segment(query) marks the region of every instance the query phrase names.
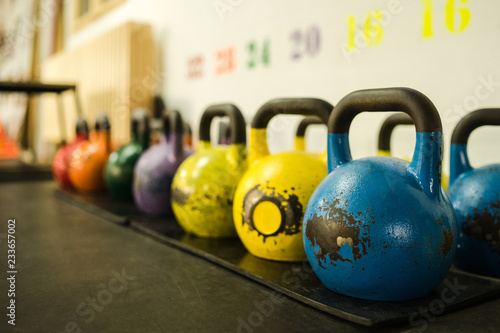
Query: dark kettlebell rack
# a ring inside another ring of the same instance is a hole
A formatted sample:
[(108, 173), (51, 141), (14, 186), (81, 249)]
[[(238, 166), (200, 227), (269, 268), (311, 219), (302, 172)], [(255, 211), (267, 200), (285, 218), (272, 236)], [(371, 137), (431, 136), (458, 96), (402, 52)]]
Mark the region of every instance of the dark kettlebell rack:
[[(62, 98), (62, 93), (68, 91), (73, 91), (75, 100), (77, 114), (81, 115), (81, 108), (76, 85), (72, 84), (47, 84), (39, 82), (22, 82), (0, 81), (0, 93), (26, 93), (31, 94), (56, 93), (58, 98), (58, 120), (62, 138), (60, 145), (65, 144), (67, 137), (65, 123), (64, 108)], [(32, 165), (16, 160), (5, 160), (0, 162), (0, 182), (5, 181), (19, 181), (42, 180), (53, 179), (51, 166), (39, 165)]]
[[(414, 323), (421, 317), (435, 317), (430, 308), (436, 313), (442, 314), (465, 308), (500, 294), (500, 279), (493, 279), (470, 274), (453, 269), (448, 274), (445, 280), (432, 295), (416, 300), (396, 302), (369, 301), (341, 295), (328, 290), (314, 274), (307, 263), (292, 263), (276, 262), (260, 259), (249, 254), (238, 239), (204, 239), (189, 235), (184, 232), (173, 217), (155, 218), (146, 216), (139, 211), (132, 202), (117, 202), (106, 194), (94, 195), (84, 195), (69, 191), (57, 189), (55, 193), (56, 197), (115, 223), (130, 227), (168, 245), (190, 253), (233, 271), (303, 303), (340, 318), (366, 326), (386, 326), (408, 323), (411, 317)], [(453, 285), (466, 287), (456, 289)]]
[(18, 92), (31, 94), (52, 93), (56, 93), (58, 98), (58, 116), (59, 125), (63, 142), (67, 139), (66, 127), (65, 126), (64, 110), (62, 98), (62, 93), (66, 91), (73, 91), (75, 99), (77, 114), (81, 116), (81, 108), (76, 85), (72, 84), (47, 84), (39, 82), (20, 82), (0, 81), (0, 92)]

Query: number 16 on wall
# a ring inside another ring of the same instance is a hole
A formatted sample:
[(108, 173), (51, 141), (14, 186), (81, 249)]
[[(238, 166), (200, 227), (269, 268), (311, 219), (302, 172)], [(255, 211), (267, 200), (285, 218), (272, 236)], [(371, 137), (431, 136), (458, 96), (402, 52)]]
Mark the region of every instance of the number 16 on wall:
[[(468, 2), (468, 0), (446, 0), (444, 23), (449, 32), (456, 33), (463, 32), (468, 26), (471, 14), (469, 9), (465, 6)], [(434, 26), (436, 22), (434, 18), (434, 9), (436, 1), (440, 3), (443, 1), (433, 0), (423, 0), (423, 27), (422, 36), (425, 38), (429, 38), (434, 37)]]

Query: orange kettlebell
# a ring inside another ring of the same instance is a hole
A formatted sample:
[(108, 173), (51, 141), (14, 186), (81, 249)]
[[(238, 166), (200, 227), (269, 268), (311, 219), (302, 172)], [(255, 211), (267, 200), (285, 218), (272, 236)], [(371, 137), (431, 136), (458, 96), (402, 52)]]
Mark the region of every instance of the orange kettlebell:
[(69, 178), (76, 190), (87, 193), (104, 191), (106, 188), (104, 176), (104, 172), (107, 160), (111, 152), (110, 145), (110, 125), (107, 116), (99, 113), (96, 117), (95, 130), (94, 134), (90, 136), (90, 140), (81, 144), (73, 152), (69, 164)]
[(184, 134), (183, 137), (183, 146), (186, 148), (193, 149), (192, 136), (192, 131), (190, 125), (186, 122), (184, 122), (183, 125)]
[(89, 136), (87, 123), (84, 119), (80, 117), (77, 122), (76, 127), (76, 133), (74, 141), (60, 148), (56, 153), (53, 160), (52, 167), (53, 174), (55, 179), (60, 187), (68, 189), (73, 188), (68, 175), (69, 167), (69, 161), (72, 155), (72, 152), (83, 142), (87, 140)]

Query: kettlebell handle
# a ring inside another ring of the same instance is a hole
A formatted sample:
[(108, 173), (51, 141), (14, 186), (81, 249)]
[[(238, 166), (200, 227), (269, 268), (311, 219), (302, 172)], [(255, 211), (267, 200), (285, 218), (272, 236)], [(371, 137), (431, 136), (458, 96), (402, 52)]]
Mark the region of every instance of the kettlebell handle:
[(307, 116), (301, 120), (297, 128), (296, 135), (296, 137), (304, 137), (305, 135), (306, 129), (311, 125), (318, 125), (325, 124), (322, 120), (315, 116)]
[(479, 127), (492, 125), (493, 126), (500, 126), (500, 108), (486, 108), (482, 109), (479, 109), (470, 113), (461, 119), (456, 126), (453, 132), (451, 140), (450, 159), (450, 184), (463, 173), (473, 169), (470, 164), (467, 152), (467, 144), (470, 134)]
[(321, 99), (313, 98), (279, 98), (267, 102), (259, 109), (252, 120), (250, 137), (249, 154), (249, 163), (251, 164), (259, 159), (269, 155), (269, 151), (267, 141), (267, 127), (271, 119), (275, 116), (280, 114), (293, 115), (316, 116), (321, 120), (321, 123), (326, 125), (333, 107), (331, 104)]
[(230, 127), (230, 144), (246, 144), (246, 125), (245, 120), (240, 110), (234, 104), (219, 104), (210, 106), (205, 110), (201, 118), (199, 128), (199, 140), (210, 143), (210, 132), (212, 120), (216, 117), (222, 117), (226, 116), (229, 117)]
[(184, 134), (187, 135), (192, 135), (192, 131), (191, 127), (188, 122), (184, 122), (183, 129)]
[(328, 172), (331, 172), (338, 167), (352, 161), (348, 134), (351, 123), (355, 116), (362, 112), (375, 112), (400, 111), (408, 114), (415, 124), (417, 134), (415, 150), (407, 171), (413, 175), (423, 192), (430, 196), (438, 197), (441, 192), (441, 169), (443, 144), (442, 139), (442, 126), (440, 117), (436, 108), (429, 98), (417, 91), (409, 88), (384, 88), (354, 91), (342, 99), (333, 111), (328, 122)]
[(145, 109), (138, 109), (133, 112), (132, 119), (131, 130), (133, 139), (140, 143), (143, 149), (146, 149), (149, 145), (150, 132), (149, 119), (148, 114)]
[(251, 127), (255, 129), (266, 129), (270, 120), (275, 116), (279, 114), (296, 115), (315, 116), (319, 118), (323, 124), (327, 124), (333, 106), (329, 103), (323, 100), (315, 98), (278, 98), (270, 101), (264, 104), (257, 112), (253, 119)]
[(311, 125), (318, 125), (325, 124), (318, 117), (314, 116), (307, 116), (302, 119), (299, 124), (296, 131), (294, 148), (298, 151), (304, 151), (306, 150), (305, 145), (305, 140), (304, 140), (306, 129)]
[(353, 92), (344, 97), (329, 118), (328, 125), (329, 133), (341, 134), (342, 133), (348, 133), (351, 123), (355, 116), (362, 112), (376, 112), (399, 111), (403, 112), (409, 115), (415, 124), (417, 132), (442, 132), (442, 126), (439, 114), (433, 103), (423, 94), (415, 90), (408, 88), (383, 88), (381, 89), (373, 89), (361, 90)]
[(378, 143), (378, 150), (388, 152), (390, 153), (391, 149), (391, 138), (393, 131), (397, 126), (402, 125), (414, 125), (414, 123), (410, 116), (404, 113), (398, 113), (392, 115), (385, 119), (381, 127), (379, 132)]
[(79, 116), (77, 120), (76, 127), (76, 136), (83, 136), (87, 138), (88, 138), (89, 132), (88, 125), (85, 119), (81, 116)]
[(220, 121), (218, 125), (218, 141), (217, 139), (218, 144), (227, 144), (228, 140), (230, 139), (231, 133), (230, 127), (228, 122), (224, 121)]
[(97, 144), (103, 147), (106, 152), (109, 153), (111, 152), (110, 137), (110, 123), (105, 113), (99, 113), (96, 115), (95, 128)]
[(96, 116), (95, 127), (95, 131), (98, 132), (109, 132), (110, 130), (110, 124), (107, 116), (103, 113), (98, 113)]
[(184, 124), (180, 114), (177, 110), (169, 110), (164, 114), (163, 119), (163, 130), (168, 143), (173, 146), (173, 150), (175, 158), (180, 158), (183, 153), (183, 142)]

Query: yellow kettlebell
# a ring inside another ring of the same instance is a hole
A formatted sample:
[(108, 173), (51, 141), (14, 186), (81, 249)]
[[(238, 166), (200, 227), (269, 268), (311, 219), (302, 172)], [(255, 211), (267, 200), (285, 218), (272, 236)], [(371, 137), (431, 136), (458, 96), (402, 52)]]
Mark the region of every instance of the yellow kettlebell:
[[(391, 138), (394, 128), (399, 125), (414, 125), (413, 120), (405, 113), (396, 113), (386, 118), (383, 123), (381, 127), (379, 132), (378, 143), (378, 156), (391, 156)], [(449, 179), (447, 175), (443, 173), (442, 175), (441, 184), (443, 189), (447, 190), (449, 182)], [(411, 161), (411, 158), (407, 157), (403, 160)]]
[[(303, 118), (300, 122), (297, 128), (294, 144), (295, 150), (300, 151), (306, 151), (305, 139), (305, 135), (307, 128), (311, 125), (324, 125), (322, 121), (317, 117), (313, 116), (309, 116)], [(325, 149), (323, 153), (319, 153), (320, 158), (324, 161), (325, 165), (327, 162), (327, 150)]]
[[(236, 187), (247, 167), (246, 128), (244, 117), (238, 108), (231, 104), (209, 106), (204, 112), (200, 121), (198, 150), (183, 162), (179, 167), (173, 179), (172, 186), (172, 206), (174, 214), (179, 224), (186, 232), (201, 237), (217, 238), (228, 237), (236, 237), (236, 233), (232, 215), (233, 198)], [(230, 120), (231, 133), (229, 145), (212, 147), (210, 137), (211, 123), (214, 117), (223, 117), (228, 116)]]
[(306, 259), (302, 237), (302, 225), (303, 215), (309, 199), (315, 189), (327, 174), (327, 166), (321, 159), (319, 154), (309, 153), (302, 151), (291, 151), (270, 155), (267, 143), (267, 127), (270, 120), (277, 114), (313, 115), (319, 117), (322, 123), (326, 125), (333, 106), (327, 102), (319, 99), (309, 98), (289, 98), (272, 100), (261, 107), (257, 112), (252, 122), (250, 135), (249, 156), (249, 168), (241, 180), (236, 190), (233, 211), (235, 226), (239, 236), (244, 245), (251, 254), (261, 258), (282, 261), (300, 261)]

